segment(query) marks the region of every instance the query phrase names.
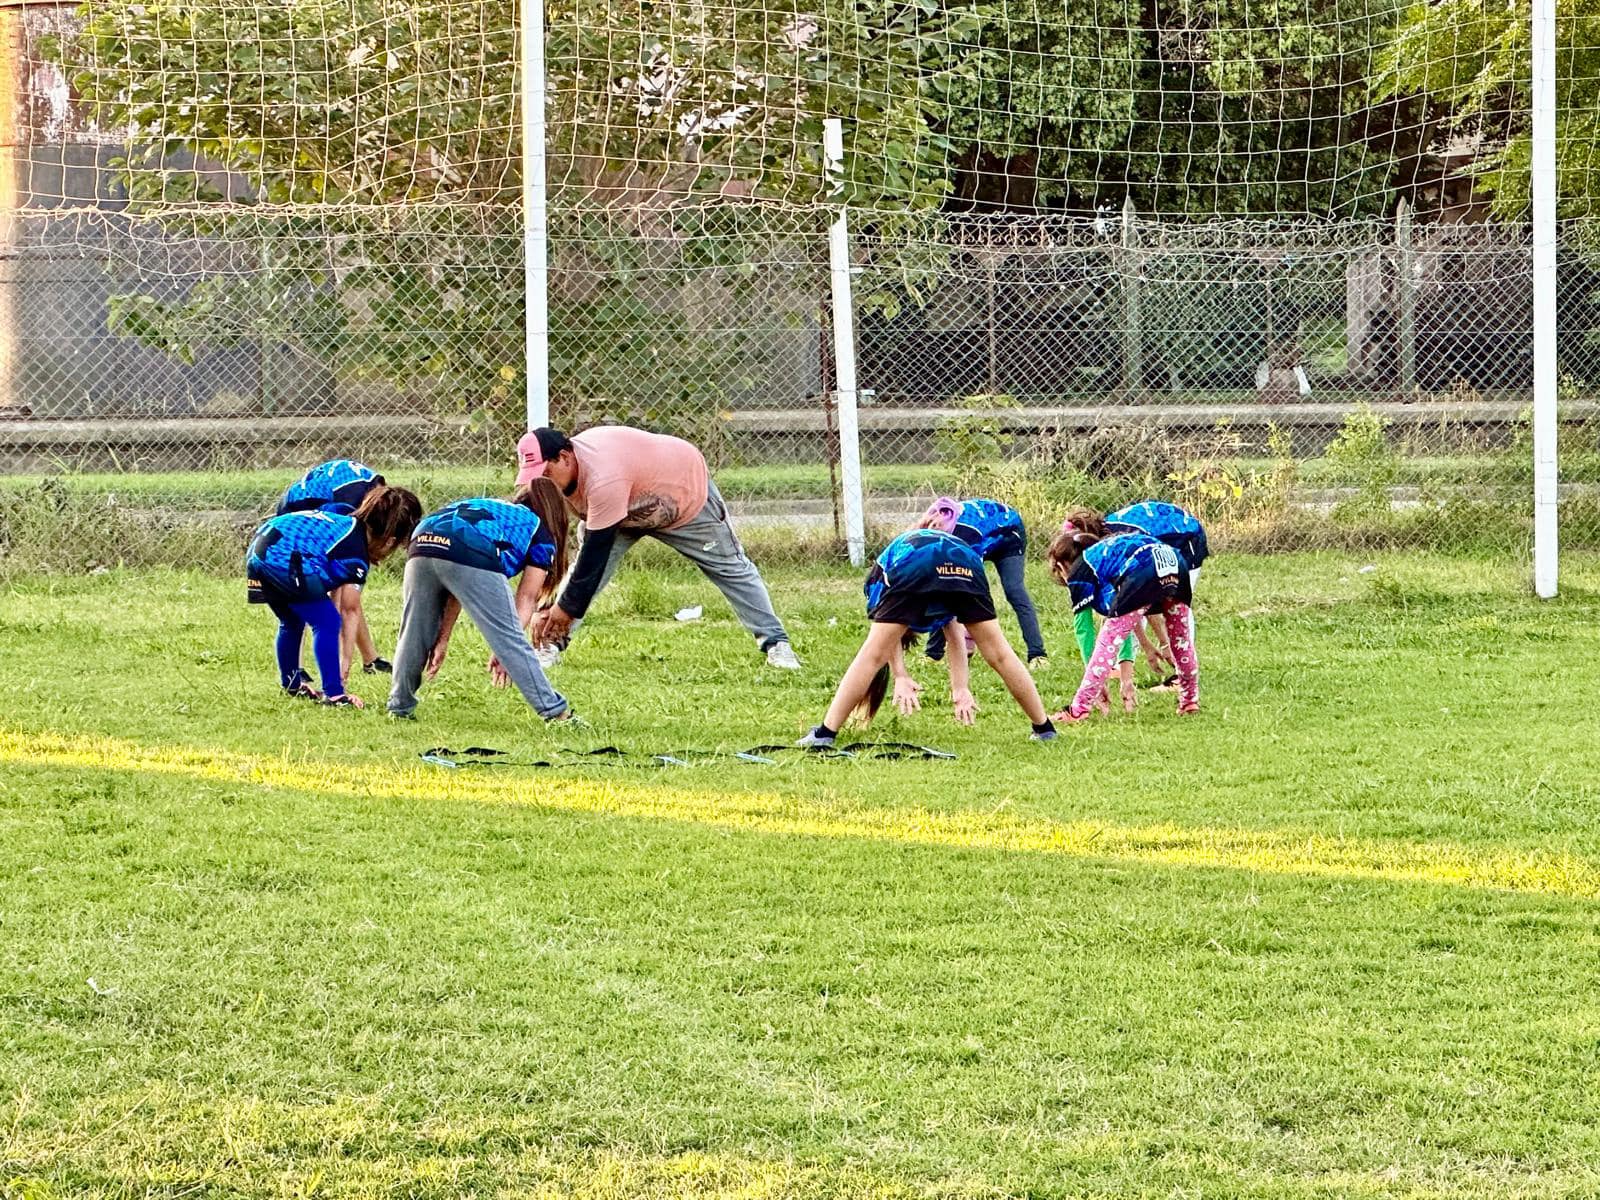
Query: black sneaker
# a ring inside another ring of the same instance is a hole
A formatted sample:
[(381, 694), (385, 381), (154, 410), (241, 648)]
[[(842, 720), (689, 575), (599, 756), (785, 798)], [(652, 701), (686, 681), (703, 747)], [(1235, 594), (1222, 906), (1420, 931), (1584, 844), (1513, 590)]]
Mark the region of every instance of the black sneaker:
[(372, 661), (364, 664), (363, 671), (368, 675), (381, 673), (392, 674), (393, 668), (392, 663), (380, 657), (375, 657)]
[(309, 674), (302, 669), (297, 669), (291, 677), (288, 683), (283, 686), (284, 693), (291, 697), (318, 701), (322, 700), (322, 693), (315, 687)]

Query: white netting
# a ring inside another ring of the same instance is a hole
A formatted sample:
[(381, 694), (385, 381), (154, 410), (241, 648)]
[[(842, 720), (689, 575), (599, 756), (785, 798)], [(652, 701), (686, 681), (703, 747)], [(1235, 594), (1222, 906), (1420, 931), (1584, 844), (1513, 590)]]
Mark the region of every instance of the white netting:
[[(1175, 491), (1233, 521), (1253, 479), (1277, 489), (1258, 504), (1323, 516), (1365, 488), (1364, 511), (1416, 515), (1467, 493), (1523, 523), (1530, 338), (1527, 8), (1477, 2), (1162, 0), (715, 4), (666, 1), (547, 6), (552, 405), (561, 423), (622, 419), (692, 435), (722, 464), (814, 466), (795, 498), (827, 500), (836, 456), (825, 222), (841, 197), (853, 213), (863, 454), (883, 520), (954, 476), (1013, 465), (989, 487)], [(92, 0), (81, 7), (1, 5), (0, 246), (0, 465), (13, 472), (291, 467), (331, 452), (497, 473), (523, 417), (522, 196), (516, 5), (500, 0), (168, 3)], [(1569, 0), (1558, 5), (1563, 391), (1571, 513), (1585, 512), (1590, 407), (1600, 380), (1600, 280), (1594, 266), (1600, 135), (1600, 17)], [(822, 122), (846, 122), (845, 187), (834, 193), (823, 169)], [(1116, 440), (1141, 447), (1142, 474), (1102, 450)], [(1040, 456), (1071, 466), (1065, 479), (1038, 479)]]

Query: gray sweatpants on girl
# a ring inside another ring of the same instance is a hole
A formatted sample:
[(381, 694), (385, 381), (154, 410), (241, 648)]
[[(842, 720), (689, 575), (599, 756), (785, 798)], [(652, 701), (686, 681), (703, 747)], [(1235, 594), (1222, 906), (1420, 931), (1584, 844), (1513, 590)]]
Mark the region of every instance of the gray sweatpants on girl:
[(561, 715), (568, 708), (567, 700), (550, 685), (520, 625), (506, 578), (495, 571), (471, 567), (436, 557), (409, 557), (405, 567), (401, 627), (393, 665), (393, 684), (387, 707), (389, 712), (408, 717), (414, 710), (424, 668), (438, 636), (447, 599), (453, 595), (483, 635), (490, 648), (530, 706), (547, 720)]

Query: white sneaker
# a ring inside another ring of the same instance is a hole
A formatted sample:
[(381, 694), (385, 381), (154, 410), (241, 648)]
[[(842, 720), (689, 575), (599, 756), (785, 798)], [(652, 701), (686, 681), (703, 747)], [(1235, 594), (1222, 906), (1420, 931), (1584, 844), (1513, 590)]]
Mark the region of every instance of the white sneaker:
[(768, 648), (766, 657), (768, 664), (774, 667), (787, 670), (798, 670), (802, 668), (802, 664), (788, 641), (781, 641), (775, 643)]
[(533, 646), (533, 652), (543, 671), (548, 671), (560, 662), (562, 654), (560, 647), (550, 644), (551, 645)]
[(832, 749), (835, 745), (835, 738), (823, 736), (814, 728), (809, 731), (794, 743), (795, 747), (807, 749)]
[(1029, 659), (1027, 665), (1030, 672), (1036, 674), (1048, 670), (1050, 666), (1050, 662), (1047, 656), (1040, 655), (1033, 658)]

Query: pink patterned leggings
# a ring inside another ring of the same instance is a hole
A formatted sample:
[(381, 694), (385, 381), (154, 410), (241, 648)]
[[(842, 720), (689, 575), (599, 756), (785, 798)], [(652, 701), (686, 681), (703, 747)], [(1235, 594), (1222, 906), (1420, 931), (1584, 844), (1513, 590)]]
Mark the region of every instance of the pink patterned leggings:
[[(1143, 610), (1106, 619), (1102, 625), (1079, 688), (1069, 707), (1069, 713), (1076, 718), (1087, 714), (1116, 670), (1119, 648), (1144, 614)], [(1194, 641), (1192, 612), (1188, 605), (1177, 601), (1168, 601), (1161, 606), (1169, 633), (1169, 638), (1179, 677), (1179, 711), (1193, 710), (1198, 707), (1198, 659)]]

